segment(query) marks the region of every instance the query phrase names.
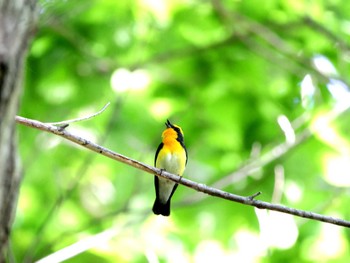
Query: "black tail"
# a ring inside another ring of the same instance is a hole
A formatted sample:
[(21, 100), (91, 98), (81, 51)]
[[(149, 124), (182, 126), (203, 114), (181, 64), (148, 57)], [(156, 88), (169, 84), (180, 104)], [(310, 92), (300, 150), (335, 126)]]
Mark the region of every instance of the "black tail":
[(161, 203), (159, 199), (157, 197), (156, 199), (153, 206), (152, 210), (154, 214), (158, 215), (169, 216), (170, 214), (170, 202), (171, 198), (169, 198), (169, 199), (165, 204)]

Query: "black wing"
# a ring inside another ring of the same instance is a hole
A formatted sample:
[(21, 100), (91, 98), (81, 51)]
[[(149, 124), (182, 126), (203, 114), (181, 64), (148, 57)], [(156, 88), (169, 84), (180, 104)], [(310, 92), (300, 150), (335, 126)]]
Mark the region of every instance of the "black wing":
[(158, 155), (160, 151), (163, 147), (164, 144), (162, 143), (164, 142), (160, 143), (160, 145), (158, 147), (155, 155), (154, 166), (156, 166), (156, 162)]

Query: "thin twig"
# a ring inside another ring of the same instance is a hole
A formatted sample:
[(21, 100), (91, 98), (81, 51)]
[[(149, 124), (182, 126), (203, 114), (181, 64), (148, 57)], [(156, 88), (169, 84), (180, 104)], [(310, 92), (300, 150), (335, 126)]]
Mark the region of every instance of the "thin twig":
[[(82, 163), (78, 169), (74, 178), (70, 183), (62, 194), (56, 199), (54, 204), (49, 208), (47, 209), (47, 213), (44, 219), (37, 229), (35, 237), (30, 244), (27, 249), (23, 262), (26, 263), (33, 262), (35, 254), (40, 253), (40, 249), (42, 251), (48, 250), (50, 245), (46, 243), (46, 247), (38, 248), (38, 244), (40, 243), (46, 229), (48, 223), (53, 216), (55, 212), (57, 212), (64, 203), (76, 189), (92, 163), (95, 156), (93, 155), (88, 155)], [(114, 113), (112, 118), (107, 125), (104, 132), (102, 137), (98, 139), (98, 143), (101, 144), (105, 141), (114, 122), (118, 119), (118, 115), (122, 100), (118, 98), (115, 102), (112, 111)], [(102, 110), (97, 113), (102, 113), (109, 105), (111, 103), (107, 103)], [(63, 125), (57, 126), (61, 130), (67, 128), (68, 124), (66, 124), (67, 126)], [(93, 115), (97, 117), (97, 114)], [(55, 246), (52, 243), (51, 246)]]
[(254, 199), (252, 196), (245, 197), (233, 194), (186, 179), (140, 162), (132, 159), (103, 147), (71, 133), (66, 130), (61, 130), (57, 127), (34, 120), (29, 119), (18, 116), (16, 116), (16, 122), (23, 125), (58, 135), (93, 151), (105, 156), (146, 172), (152, 174), (162, 177), (186, 186), (188, 187), (207, 194), (213, 196), (255, 207), (262, 209), (267, 209), (302, 217), (333, 224), (350, 228), (350, 222), (340, 219), (311, 212), (288, 207), (282, 205), (274, 204)]
[(259, 192), (256, 193), (250, 196), (247, 197), (251, 200), (252, 200), (256, 197), (262, 194), (263, 193), (259, 191)]
[(309, 16), (304, 16), (302, 19), (304, 23), (303, 25), (305, 24), (311, 28), (312, 30), (316, 30), (318, 32), (324, 35), (327, 39), (332, 41), (339, 45), (345, 52), (348, 52), (350, 49), (350, 47), (347, 42), (340, 38), (339, 35), (334, 33), (324, 26), (313, 19)]
[(70, 123), (71, 123), (83, 121), (90, 119), (100, 114), (106, 110), (106, 109), (110, 104), (110, 102), (108, 102), (101, 110), (95, 113), (94, 114), (79, 118), (68, 120), (57, 122), (47, 123), (47, 124), (56, 126), (60, 126), (61, 129), (67, 128)]

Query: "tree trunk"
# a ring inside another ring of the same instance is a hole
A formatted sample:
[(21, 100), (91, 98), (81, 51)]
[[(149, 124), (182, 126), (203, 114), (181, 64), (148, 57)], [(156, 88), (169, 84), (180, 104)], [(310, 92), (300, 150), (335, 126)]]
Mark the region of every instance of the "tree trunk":
[(6, 262), (6, 249), (13, 219), (15, 213), (19, 186), (21, 178), (19, 163), (16, 148), (15, 116), (18, 109), (20, 95), (22, 87), (23, 63), (29, 41), (34, 31), (34, 26), (38, 15), (36, 0), (0, 0), (0, 262)]

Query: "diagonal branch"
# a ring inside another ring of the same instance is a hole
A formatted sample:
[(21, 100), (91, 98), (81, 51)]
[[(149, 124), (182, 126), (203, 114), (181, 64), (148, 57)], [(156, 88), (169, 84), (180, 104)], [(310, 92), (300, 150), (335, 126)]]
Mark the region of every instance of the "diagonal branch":
[(228, 200), (263, 209), (267, 209), (289, 214), (310, 219), (333, 224), (350, 228), (350, 222), (340, 219), (315, 213), (308, 211), (292, 208), (277, 204), (273, 204), (266, 202), (253, 199), (260, 194), (259, 193), (246, 197), (233, 194), (199, 183), (175, 175), (132, 159), (103, 147), (90, 141), (69, 132), (61, 127), (57, 127), (34, 120), (16, 116), (16, 122), (23, 125), (37, 129), (55, 134), (91, 150), (105, 156), (133, 167), (158, 176), (165, 178), (203, 193), (213, 196)]

